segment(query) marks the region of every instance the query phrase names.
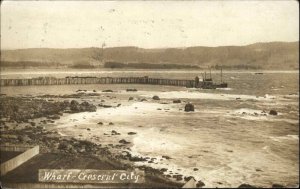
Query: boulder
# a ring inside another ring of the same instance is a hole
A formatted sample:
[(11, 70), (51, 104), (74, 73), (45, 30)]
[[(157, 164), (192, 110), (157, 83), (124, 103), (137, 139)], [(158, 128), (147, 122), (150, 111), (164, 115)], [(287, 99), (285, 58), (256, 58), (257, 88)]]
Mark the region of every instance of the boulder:
[(85, 101), (81, 103), (80, 106), (80, 110), (82, 111), (95, 112), (97, 108), (96, 107), (96, 106)]
[(128, 135), (135, 135), (137, 133), (135, 132), (128, 132)]
[(278, 115), (278, 112), (274, 110), (270, 110), (269, 114), (272, 115)]
[(249, 184), (242, 184), (237, 188), (256, 188), (256, 187)]
[(181, 100), (179, 99), (177, 100), (173, 100), (173, 103), (181, 103)]
[(114, 92), (111, 90), (104, 90), (101, 92)]
[(72, 100), (70, 104), (70, 110), (74, 112), (79, 112), (80, 110), (80, 105), (79, 104), (76, 100)]
[(160, 98), (156, 95), (151, 98), (154, 100), (160, 100)]
[(194, 111), (194, 105), (190, 103), (189, 103), (185, 105), (185, 111), (187, 112)]
[(198, 181), (196, 185), (197, 188), (201, 188), (206, 185), (201, 181)]
[(133, 97), (129, 97), (128, 101), (129, 99), (129, 101), (135, 99)]
[(129, 144), (131, 143), (127, 141), (123, 139), (119, 141), (119, 143), (124, 144)]
[(136, 89), (126, 89), (127, 92), (131, 91), (136, 92), (138, 90)]

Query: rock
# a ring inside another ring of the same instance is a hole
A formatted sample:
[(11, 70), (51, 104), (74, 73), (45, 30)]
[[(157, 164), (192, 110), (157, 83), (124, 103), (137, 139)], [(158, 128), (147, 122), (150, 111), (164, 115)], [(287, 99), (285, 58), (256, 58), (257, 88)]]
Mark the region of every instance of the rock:
[(192, 169), (195, 171), (196, 171), (200, 170), (197, 168)]
[(177, 99), (179, 100), (173, 100), (173, 103), (181, 103), (181, 100)]
[(129, 101), (135, 99), (133, 97), (129, 97), (128, 101), (129, 99)]
[(172, 159), (172, 158), (168, 156), (164, 156), (163, 154), (162, 158), (168, 159)]
[(270, 110), (269, 114), (272, 115), (278, 115), (278, 112), (274, 110)]
[(242, 184), (237, 188), (255, 188), (257, 187), (247, 184)]
[(162, 172), (165, 172), (169, 169), (163, 168), (159, 170)]
[(159, 97), (155, 95), (155, 96), (152, 97), (153, 100), (160, 100), (160, 98)]
[(161, 108), (157, 108), (157, 110), (163, 110)]
[(135, 132), (128, 132), (128, 135), (135, 135), (137, 133)]
[(185, 111), (187, 112), (194, 111), (194, 105), (190, 103), (187, 103), (185, 106)]
[(111, 90), (104, 90), (101, 92), (114, 92)]
[(274, 184), (273, 183), (272, 188), (284, 188), (284, 186), (279, 184)]
[(117, 104), (117, 107), (120, 107), (121, 105), (122, 104)]
[(96, 90), (93, 90), (93, 92), (96, 92)]
[(126, 89), (127, 92), (131, 91), (136, 92), (138, 90), (136, 89)]
[(197, 188), (201, 188), (206, 185), (201, 181), (198, 181), (196, 185)]
[(86, 129), (89, 131), (92, 129), (88, 128)]
[(115, 125), (111, 122), (109, 122), (109, 125)]
[(97, 108), (96, 107), (96, 106), (85, 101), (81, 103), (80, 106), (80, 111), (82, 111), (95, 112)]
[(194, 179), (194, 177), (192, 176), (187, 176), (189, 177), (184, 177), (184, 179), (186, 182), (190, 180), (190, 179)]
[(75, 100), (72, 100), (70, 106), (70, 110), (74, 112), (79, 112), (80, 111), (80, 107), (79, 103)]
[(147, 101), (147, 100), (143, 98), (143, 99), (140, 100), (141, 102), (146, 101)]
[(118, 131), (112, 130), (111, 133), (111, 135), (120, 135), (120, 133), (116, 132)]
[(237, 97), (236, 100), (241, 100), (241, 98), (239, 97)]
[(98, 104), (99, 107), (109, 108), (113, 108), (111, 107), (113, 106), (109, 105)]
[(34, 122), (30, 122), (31, 126), (35, 126), (37, 124)]
[(99, 122), (96, 124), (100, 125), (103, 125), (103, 122)]
[(136, 156), (132, 157), (130, 155), (129, 160), (132, 161), (147, 161), (145, 158)]
[(176, 178), (177, 181), (179, 181), (183, 179), (182, 177), (184, 176), (181, 175), (173, 175), (173, 178)]
[(119, 141), (119, 143), (124, 144), (129, 144), (131, 143), (127, 141), (123, 139)]

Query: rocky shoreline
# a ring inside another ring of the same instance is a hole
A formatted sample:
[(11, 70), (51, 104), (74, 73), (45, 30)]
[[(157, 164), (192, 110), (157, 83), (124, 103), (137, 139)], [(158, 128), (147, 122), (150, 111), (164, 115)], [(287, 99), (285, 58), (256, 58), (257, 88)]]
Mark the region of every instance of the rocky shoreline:
[[(75, 100), (68, 101), (63, 98), (58, 98), (62, 101), (55, 101), (39, 97), (13, 97), (2, 95), (0, 98), (0, 116), (1, 144), (4, 145), (16, 144), (21, 145), (40, 145), (40, 153), (56, 153), (77, 156), (83, 156), (96, 157), (120, 168), (121, 169), (133, 169), (134, 167), (132, 162), (141, 161), (147, 161), (147, 159), (141, 157), (133, 156), (129, 153), (122, 153), (118, 155), (111, 153), (111, 148), (120, 147), (130, 143), (125, 140), (119, 141), (119, 145), (104, 146), (85, 140), (80, 140), (73, 137), (63, 136), (56, 131), (51, 131), (47, 130), (47, 124), (55, 123), (53, 122), (58, 119), (66, 113), (70, 114), (82, 112), (91, 112), (96, 111), (97, 107), (91, 103), (84, 101), (80, 103)], [(145, 171), (146, 177), (150, 177), (150, 180), (158, 180), (171, 186), (176, 187), (181, 187), (183, 184), (183, 179), (179, 176), (182, 179), (172, 180), (163, 174), (164, 170), (157, 170), (150, 167), (142, 166), (138, 168)], [(132, 132), (127, 135), (133, 135), (136, 134)], [(74, 94), (67, 97), (73, 98)], [(116, 131), (110, 134), (118, 134)], [(187, 177), (184, 180), (187, 181)]]
[[(41, 153), (56, 153), (77, 156), (85, 156), (96, 157), (122, 169), (130, 169), (135, 168), (134, 162), (147, 162), (150, 164), (154, 162), (154, 158), (135, 156), (123, 149), (127, 149), (131, 143), (126, 139), (119, 140), (117, 144), (102, 145), (100, 136), (100, 143), (96, 144), (86, 140), (82, 140), (74, 137), (64, 136), (58, 132), (47, 129), (47, 127), (66, 114), (74, 114), (82, 112), (94, 112), (99, 108), (116, 108), (122, 105), (116, 100), (116, 96), (105, 94), (106, 100), (104, 97), (97, 101), (91, 100), (91, 97), (99, 97), (104, 95), (93, 91), (93, 93), (86, 93), (86, 91), (78, 90), (75, 94), (63, 95), (22, 96), (17, 97), (2, 95), (0, 97), (0, 116), (1, 144), (35, 145), (39, 145)], [(154, 180), (167, 183), (173, 187), (182, 187), (183, 184), (193, 178), (192, 176), (184, 176), (180, 174), (164, 174), (168, 169), (155, 169), (148, 166), (139, 166), (138, 168), (145, 171), (146, 175)], [(156, 101), (161, 104), (166, 103), (161, 101), (158, 96), (153, 96), (152, 99), (138, 99), (131, 96), (126, 98), (129, 103), (136, 100), (140, 102), (150, 100)], [(194, 111), (194, 105), (187, 103), (183, 111)], [(113, 130), (103, 135), (120, 135), (119, 130)], [(201, 181), (197, 181), (197, 188), (205, 187), (205, 183)], [(238, 186), (242, 188), (256, 187), (245, 183)], [(181, 103), (181, 100), (171, 100), (167, 103)], [(112, 90), (104, 90), (103, 93), (112, 93)], [(161, 158), (166, 160), (173, 157), (163, 156)], [(103, 122), (97, 122), (99, 126), (107, 124)], [(283, 187), (282, 185), (274, 184), (272, 187)], [(135, 132), (128, 132), (127, 135), (135, 135)], [(108, 125), (113, 125), (113, 122), (108, 122)], [(120, 153), (115, 153), (115, 151), (123, 151)], [(130, 91), (137, 91), (135, 90), (127, 90)], [(116, 105), (111, 104), (116, 103)]]

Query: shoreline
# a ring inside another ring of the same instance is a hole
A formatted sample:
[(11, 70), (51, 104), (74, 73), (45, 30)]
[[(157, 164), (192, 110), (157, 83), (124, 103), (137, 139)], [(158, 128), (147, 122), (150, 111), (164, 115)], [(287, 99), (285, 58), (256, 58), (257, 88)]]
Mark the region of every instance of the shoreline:
[[(1, 143), (4, 145), (10, 145), (14, 144), (21, 145), (39, 145), (40, 147), (41, 154), (50, 153), (54, 153), (58, 155), (69, 155), (81, 157), (82, 156), (94, 157), (105, 163), (109, 164), (124, 170), (138, 168), (145, 171), (146, 178), (150, 179), (150, 187), (152, 182), (164, 183), (170, 187), (180, 187), (186, 182), (180, 182), (170, 179), (163, 174), (163, 171), (151, 168), (152, 167), (142, 166), (138, 167), (134, 166), (134, 162), (139, 161), (146, 161), (146, 159), (141, 157), (133, 156), (130, 153), (118, 155), (112, 152), (113, 148), (116, 147), (126, 146), (126, 141), (122, 144), (114, 144), (109, 147), (105, 147), (100, 144), (96, 144), (87, 140), (82, 140), (72, 137), (63, 135), (59, 132), (55, 131), (49, 131), (52, 123), (58, 118), (53, 114), (46, 117), (43, 116), (26, 120), (22, 118), (1, 119)], [(9, 98), (18, 99), (19, 102), (21, 99), (26, 101), (30, 99), (31, 103), (41, 99), (35, 99), (31, 97), (5, 97), (1, 96), (1, 101)], [(78, 113), (78, 112), (66, 113), (70, 115)], [(63, 118), (64, 113), (59, 115)], [(42, 122), (45, 126), (40, 126)], [(5, 179), (3, 181), (5, 184)]]
[[(168, 115), (168, 113), (163, 113), (169, 111), (175, 113), (175, 115), (180, 115), (181, 113), (178, 114), (178, 107), (182, 106), (182, 104), (178, 106), (172, 103), (173, 96), (168, 96), (171, 98), (165, 99), (161, 99), (161, 101), (152, 102), (153, 100), (149, 97), (139, 96), (140, 89), (138, 92), (133, 92), (117, 93), (107, 92), (83, 93), (79, 91), (67, 94), (59, 95), (54, 95), (36, 94), (31, 96), (21, 95), (17, 97), (2, 96), (1, 98), (13, 98), (17, 99), (12, 103), (23, 104), (21, 103), (17, 103), (20, 99), (33, 102), (47, 101), (47, 103), (54, 104), (60, 102), (76, 100), (79, 105), (85, 101), (89, 104), (98, 105), (97, 109), (105, 110), (99, 112), (99, 119), (106, 118), (106, 113), (110, 114), (106, 120), (99, 120), (103, 123), (98, 125), (92, 115), (97, 117), (97, 114), (92, 112), (86, 114), (85, 111), (80, 112), (68, 112), (70, 111), (67, 107), (64, 113), (65, 109), (59, 109), (58, 113), (62, 110), (63, 116), (59, 119), (55, 119), (55, 116), (51, 118), (38, 118), (35, 120), (28, 120), (28, 122), (23, 123), (7, 123), (12, 130), (10, 134), (15, 135), (14, 131), (22, 128), (23, 127), (29, 129), (35, 129), (42, 124), (46, 128), (42, 128), (42, 131), (34, 131), (40, 133), (45, 132), (47, 136), (43, 138), (54, 136), (60, 139), (65, 139), (62, 149), (58, 149), (57, 144), (49, 148), (51, 149), (58, 150), (59, 153), (64, 153), (65, 151), (68, 153), (76, 151), (75, 153), (85, 153), (89, 154), (91, 152), (83, 152), (81, 148), (74, 148), (74, 141), (78, 141), (83, 138), (77, 138), (78, 134), (98, 132), (99, 130), (103, 130), (97, 135), (100, 139), (98, 145), (101, 144), (98, 151), (107, 150), (109, 153), (109, 157), (117, 156), (117, 160), (121, 160), (121, 163), (118, 161), (121, 165), (134, 166), (135, 162), (146, 162), (145, 165), (139, 167), (148, 170), (149, 174), (158, 175), (161, 179), (173, 182), (175, 181), (175, 186), (177, 178), (182, 186), (189, 176), (185, 174), (186, 178), (182, 175), (178, 174), (164, 174), (165, 169), (153, 169), (154, 164), (150, 165), (146, 163), (153, 160), (137, 154), (127, 153), (118, 153), (132, 145), (132, 140), (127, 140), (126, 136), (131, 138), (137, 135), (127, 136), (127, 132), (132, 131), (130, 125), (127, 124), (123, 125), (121, 120), (114, 120), (114, 116), (117, 116), (119, 111), (129, 113), (125, 107), (131, 107), (132, 110), (136, 106), (140, 112), (149, 113), (143, 109), (149, 107), (146, 105), (156, 104), (156, 106), (149, 108), (154, 110), (155, 115), (160, 114)], [(70, 118), (75, 119), (83, 119), (83, 125), (78, 124), (78, 127), (76, 127), (77, 123), (72, 121), (70, 123), (66, 130), (62, 129), (60, 130), (54, 127), (56, 125), (65, 119), (66, 123)], [(118, 140), (114, 142), (109, 142), (109, 144), (105, 145), (100, 140), (104, 137), (113, 138)], [(81, 133), (71, 133), (69, 137), (67, 131), (74, 128), (75, 126), (78, 131), (84, 131)], [(91, 127), (85, 122), (91, 119), (91, 123), (96, 127)], [(138, 130), (138, 135), (144, 136), (146, 132), (139, 132), (142, 130)], [(169, 105), (163, 105), (166, 103), (171, 103), (173, 107), (169, 110)], [(139, 102), (142, 106), (131, 105), (136, 102)], [(120, 140), (118, 134), (120, 131), (122, 134)], [(93, 135), (85, 135), (91, 139), (92, 139)], [(238, 186), (235, 181), (231, 186)], [(138, 101), (144, 100), (146, 98), (146, 102), (142, 103)], [(128, 97), (133, 97), (134, 100), (129, 100)], [(204, 184), (209, 185), (204, 179)], [(117, 107), (119, 103), (122, 107)], [(127, 118), (127, 114), (122, 116)], [(34, 126), (31, 126), (32, 122), (34, 122)], [(43, 139), (40, 143), (44, 144)], [(111, 151), (116, 153), (112, 155)], [(119, 126), (121, 130), (117, 130)], [(132, 124), (134, 121), (130, 120)], [(113, 124), (109, 125), (111, 121)], [(25, 141), (29, 139), (24, 138)], [(172, 109), (176, 107), (176, 110)], [(200, 110), (196, 110), (197, 113)], [(128, 119), (131, 119), (129, 115)], [(223, 181), (223, 187), (225, 183)], [(28, 133), (33, 132), (32, 130)], [(61, 131), (65, 131), (67, 132), (60, 132)], [(123, 138), (124, 140), (120, 143)], [(114, 132), (111, 130), (114, 129)], [(161, 110), (157, 109), (161, 108)], [(19, 140), (18, 138), (14, 137)]]

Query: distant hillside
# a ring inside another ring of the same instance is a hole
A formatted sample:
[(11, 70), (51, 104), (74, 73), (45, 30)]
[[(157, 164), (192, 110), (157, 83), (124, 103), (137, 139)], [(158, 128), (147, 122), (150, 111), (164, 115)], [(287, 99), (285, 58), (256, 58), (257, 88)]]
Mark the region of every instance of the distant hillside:
[[(101, 48), (64, 49), (37, 48), (33, 49), (7, 50), (1, 51), (1, 66), (10, 66), (10, 67), (23, 65), (23, 67), (30, 66), (53, 65), (53, 67), (58, 66), (66, 66), (75, 68), (84, 67), (90, 68), (93, 67), (103, 67), (106, 62), (115, 62), (126, 65), (139, 65), (140, 69), (142, 64), (146, 64), (145, 68), (158, 67), (156, 66), (148, 66), (152, 64), (174, 65), (174, 68), (185, 68), (186, 66), (194, 68), (198, 68), (217, 67), (222, 66), (229, 69), (280, 69), (284, 70), (299, 69), (299, 42), (272, 42), (268, 43), (257, 43), (245, 46), (233, 46), (207, 47), (197, 46), (199, 47), (177, 48), (155, 49), (146, 49), (134, 47), (125, 47), (105, 48), (102, 52)], [(177, 65), (184, 65), (183, 67)], [(168, 68), (173, 66), (166, 66)]]

